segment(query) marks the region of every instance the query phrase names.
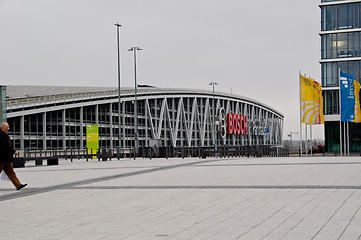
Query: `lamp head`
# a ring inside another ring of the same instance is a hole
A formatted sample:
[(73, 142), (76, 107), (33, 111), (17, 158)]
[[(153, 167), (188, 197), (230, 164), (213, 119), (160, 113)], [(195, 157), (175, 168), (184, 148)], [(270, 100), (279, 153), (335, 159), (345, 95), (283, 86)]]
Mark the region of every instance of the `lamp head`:
[(128, 49), (128, 51), (130, 51), (143, 50), (141, 48), (137, 47), (130, 47), (132, 48)]

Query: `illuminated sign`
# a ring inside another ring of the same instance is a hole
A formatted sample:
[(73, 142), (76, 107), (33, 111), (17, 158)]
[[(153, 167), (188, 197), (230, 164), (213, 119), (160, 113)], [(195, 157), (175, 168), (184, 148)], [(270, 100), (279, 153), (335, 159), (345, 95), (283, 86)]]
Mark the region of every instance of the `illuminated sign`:
[[(96, 154), (99, 148), (99, 126), (97, 125), (87, 125), (86, 130), (87, 136), (86, 140), (87, 144), (88, 153), (91, 153)], [(96, 158), (95, 156), (92, 158)]]
[(227, 116), (227, 132), (228, 134), (247, 135), (247, 117), (242, 115), (228, 113)]
[(265, 127), (265, 123), (258, 120), (254, 120), (253, 122), (249, 122), (251, 123), (250, 130), (252, 135), (266, 136), (269, 135), (270, 129)]

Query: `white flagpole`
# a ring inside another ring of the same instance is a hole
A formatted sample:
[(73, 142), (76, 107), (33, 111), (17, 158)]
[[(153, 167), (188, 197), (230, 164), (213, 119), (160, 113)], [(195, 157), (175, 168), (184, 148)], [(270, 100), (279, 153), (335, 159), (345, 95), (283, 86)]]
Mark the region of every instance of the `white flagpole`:
[(350, 142), (349, 133), (350, 135), (349, 130), (349, 125), (348, 127), (349, 123), (348, 121), (347, 124), (347, 156), (350, 156)]
[(344, 148), (344, 156), (347, 156), (347, 152), (346, 137), (346, 122), (343, 122), (343, 140), (344, 146), (343, 144)]
[[(310, 155), (312, 158), (312, 122), (308, 123), (310, 124), (310, 138), (308, 142), (308, 147), (310, 147)], [(309, 77), (311, 79), (312, 79), (310, 75)]]
[(299, 70), (299, 87), (300, 87), (299, 91), (299, 95), (300, 109), (300, 155), (302, 158), (302, 106), (301, 91), (301, 74)]
[(308, 143), (307, 128), (307, 122), (305, 125), (305, 138), (306, 136), (305, 143), (305, 148), (306, 152), (305, 155), (307, 158), (308, 154)]
[(310, 125), (310, 136), (311, 150), (311, 158), (312, 156), (312, 149), (313, 145), (312, 136), (312, 122)]
[[(308, 157), (308, 143), (307, 128), (307, 120), (305, 120), (306, 124), (305, 122), (305, 150), (306, 150), (305, 152), (305, 156)], [(307, 77), (306, 73), (305, 72), (304, 77)]]
[(342, 115), (341, 112), (341, 89), (340, 74), (340, 69), (339, 67), (338, 76), (339, 92), (339, 105), (340, 121), (340, 154), (342, 157), (342, 130), (341, 115)]

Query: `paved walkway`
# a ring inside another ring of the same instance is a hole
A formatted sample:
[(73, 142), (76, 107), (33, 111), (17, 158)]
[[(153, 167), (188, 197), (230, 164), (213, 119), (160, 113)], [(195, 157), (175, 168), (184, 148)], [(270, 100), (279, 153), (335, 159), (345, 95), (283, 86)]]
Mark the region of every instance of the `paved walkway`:
[(43, 166), (19, 168), (15, 170), (21, 181), (30, 185), (17, 192), (10, 182), (0, 181), (0, 219), (1, 239), (21, 240), (82, 239), (86, 240), (99, 239), (143, 239), (147, 240), (178, 239), (212, 239), (217, 240), (240, 239), (361, 239), (361, 157), (343, 157), (289, 158), (239, 158), (217, 159), (144, 159), (101, 162), (94, 160), (87, 162), (85, 160), (63, 161), (57, 166)]

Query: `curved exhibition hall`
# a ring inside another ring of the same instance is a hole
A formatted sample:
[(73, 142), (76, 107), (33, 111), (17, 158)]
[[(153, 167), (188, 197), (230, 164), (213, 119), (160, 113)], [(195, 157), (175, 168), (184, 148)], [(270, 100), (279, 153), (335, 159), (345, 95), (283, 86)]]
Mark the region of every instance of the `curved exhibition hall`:
[(136, 94), (133, 88), (121, 88), (120, 95), (117, 88), (46, 87), (42, 86), (6, 86), (6, 104), (7, 120), (10, 126), (9, 134), (16, 149), (27, 150), (82, 149), (87, 148), (87, 126), (97, 126), (99, 141), (99, 148), (137, 149), (141, 147), (157, 146), (184, 147), (199, 147), (212, 148), (216, 146), (276, 146), (281, 144), (284, 116), (276, 110), (260, 102), (248, 98), (227, 93), (202, 90), (143, 87), (139, 87)]

